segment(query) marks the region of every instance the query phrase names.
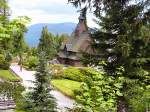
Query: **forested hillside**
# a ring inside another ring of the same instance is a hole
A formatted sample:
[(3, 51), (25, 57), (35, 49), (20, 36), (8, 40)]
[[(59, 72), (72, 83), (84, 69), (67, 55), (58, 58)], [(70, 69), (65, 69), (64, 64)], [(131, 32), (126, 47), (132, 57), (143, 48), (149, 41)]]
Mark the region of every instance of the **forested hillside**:
[(67, 23), (58, 23), (54, 24), (56, 23), (51, 24), (49, 23), (45, 23), (35, 24), (28, 27), (28, 31), (25, 36), (26, 37), (25, 39), (28, 44), (33, 47), (33, 46), (37, 46), (39, 42), (39, 39), (41, 35), (42, 28), (45, 26), (47, 26), (49, 31), (50, 32), (54, 34), (63, 34), (61, 33), (65, 34), (69, 34), (70, 35), (73, 31), (75, 28), (76, 24), (75, 23), (71, 23), (67, 22), (69, 23), (65, 22)]

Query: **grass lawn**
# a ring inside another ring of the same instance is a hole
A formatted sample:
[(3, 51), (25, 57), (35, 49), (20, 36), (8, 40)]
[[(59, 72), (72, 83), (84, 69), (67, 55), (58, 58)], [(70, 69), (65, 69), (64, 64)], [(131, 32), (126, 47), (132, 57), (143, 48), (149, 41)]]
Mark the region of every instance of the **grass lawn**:
[(14, 111), (17, 112), (24, 112), (26, 111), (16, 110)]
[(53, 86), (64, 94), (72, 98), (75, 98), (74, 91), (75, 90), (79, 90), (80, 88), (81, 83), (76, 81), (69, 80), (65, 79), (53, 79), (55, 80), (51, 80), (53, 81), (51, 82)]
[(19, 81), (21, 79), (15, 75), (8, 70), (0, 70), (0, 78), (4, 80), (11, 81)]

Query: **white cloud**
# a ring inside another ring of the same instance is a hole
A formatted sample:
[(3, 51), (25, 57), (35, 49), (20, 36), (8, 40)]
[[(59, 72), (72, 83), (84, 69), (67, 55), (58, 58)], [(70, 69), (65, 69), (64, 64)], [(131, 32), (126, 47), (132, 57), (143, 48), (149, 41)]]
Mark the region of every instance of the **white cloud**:
[[(14, 18), (18, 16), (27, 16), (31, 18), (32, 20), (31, 24), (42, 23), (54, 23), (69, 22), (73, 22), (77, 23), (78, 21), (78, 20), (79, 13), (77, 13), (77, 9), (75, 9), (71, 4), (67, 4), (67, 1), (69, 0), (10, 0), (9, 3), (10, 7), (12, 11), (12, 18)], [(94, 22), (93, 24), (91, 13), (89, 17), (88, 15), (88, 22), (90, 26), (93, 26)]]

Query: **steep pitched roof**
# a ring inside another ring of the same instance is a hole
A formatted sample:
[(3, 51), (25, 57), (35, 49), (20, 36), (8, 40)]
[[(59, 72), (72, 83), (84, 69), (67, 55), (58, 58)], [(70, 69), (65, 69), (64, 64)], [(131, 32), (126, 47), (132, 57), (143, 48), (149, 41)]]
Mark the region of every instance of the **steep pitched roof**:
[(78, 52), (80, 52), (81, 49), (80, 49), (82, 45), (85, 41), (90, 41), (90, 37), (88, 31), (88, 29), (86, 23), (86, 18), (82, 16), (82, 13), (79, 18), (79, 24), (78, 22), (77, 26), (69, 39), (66, 44), (61, 47), (61, 49), (65, 49), (66, 46), (67, 51)]
[(62, 51), (58, 53), (59, 57), (63, 58), (67, 58), (75, 60), (79, 60), (81, 56), (82, 53), (85, 52), (83, 53), (88, 53), (93, 54), (94, 50), (92, 49), (91, 45), (93, 42), (92, 38), (91, 38), (89, 33), (88, 30), (86, 23), (86, 18), (83, 18), (80, 14), (79, 21), (79, 22), (76, 28), (67, 42), (63, 45), (62, 44), (61, 50)]
[(66, 46), (67, 51), (77, 52), (81, 52), (84, 48), (82, 47), (85, 42), (91, 43), (89, 42), (91, 42), (91, 38), (90, 38), (88, 33), (86, 32), (81, 34), (80, 33), (79, 37), (75, 37), (75, 36), (70, 37), (70, 39), (68, 41), (62, 48), (63, 50)]

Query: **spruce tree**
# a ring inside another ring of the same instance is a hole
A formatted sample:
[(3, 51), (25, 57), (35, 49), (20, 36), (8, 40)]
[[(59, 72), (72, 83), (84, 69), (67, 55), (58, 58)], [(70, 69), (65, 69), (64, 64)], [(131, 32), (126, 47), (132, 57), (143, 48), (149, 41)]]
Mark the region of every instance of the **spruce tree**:
[(56, 34), (58, 35), (54, 36), (53, 40), (54, 40), (53, 44), (54, 42), (54, 48), (56, 49), (57, 53), (59, 52), (62, 45), (64, 45), (69, 37), (69, 35), (65, 34), (60, 34), (62, 35)]
[(43, 28), (40, 40), (38, 47), (38, 51), (39, 53), (43, 51), (46, 53), (46, 58), (48, 59), (52, 59), (56, 54), (56, 52), (54, 44), (54, 35), (50, 33), (49, 32), (47, 26), (43, 27)]
[(100, 58), (107, 63), (104, 67), (105, 72), (109, 75), (113, 76), (116, 78), (120, 76), (120, 75), (115, 73), (116, 69), (122, 66), (123, 67), (125, 71), (123, 75), (125, 78), (123, 89), (122, 88), (123, 95), (122, 97), (118, 97), (118, 112), (125, 112), (129, 111), (129, 105), (127, 100), (131, 98), (131, 94), (128, 94), (127, 91), (130, 91), (132, 94), (132, 88), (133, 88), (137, 85), (142, 87), (143, 86), (149, 85), (150, 79), (149, 67), (150, 63), (150, 54), (149, 50), (150, 43), (149, 39), (150, 39), (149, 35), (150, 27), (150, 1), (148, 0), (140, 0), (138, 1), (130, 0), (78, 0), (68, 0), (71, 2), (76, 6), (80, 6), (83, 2), (89, 4), (86, 6), (92, 7), (94, 11), (95, 16), (97, 17), (97, 21), (96, 21), (99, 26), (99, 29), (96, 29), (93, 33), (92, 31), (92, 36), (95, 40), (94, 46), (99, 52), (102, 56)]
[(36, 80), (35, 83), (35, 87), (33, 93), (31, 95), (32, 107), (32, 111), (35, 112), (56, 112), (56, 105), (55, 100), (51, 94), (50, 93), (51, 88), (50, 87), (51, 74), (50, 73), (48, 70), (47, 66), (47, 62), (45, 58), (45, 53), (41, 53), (39, 57), (39, 62), (35, 76)]

